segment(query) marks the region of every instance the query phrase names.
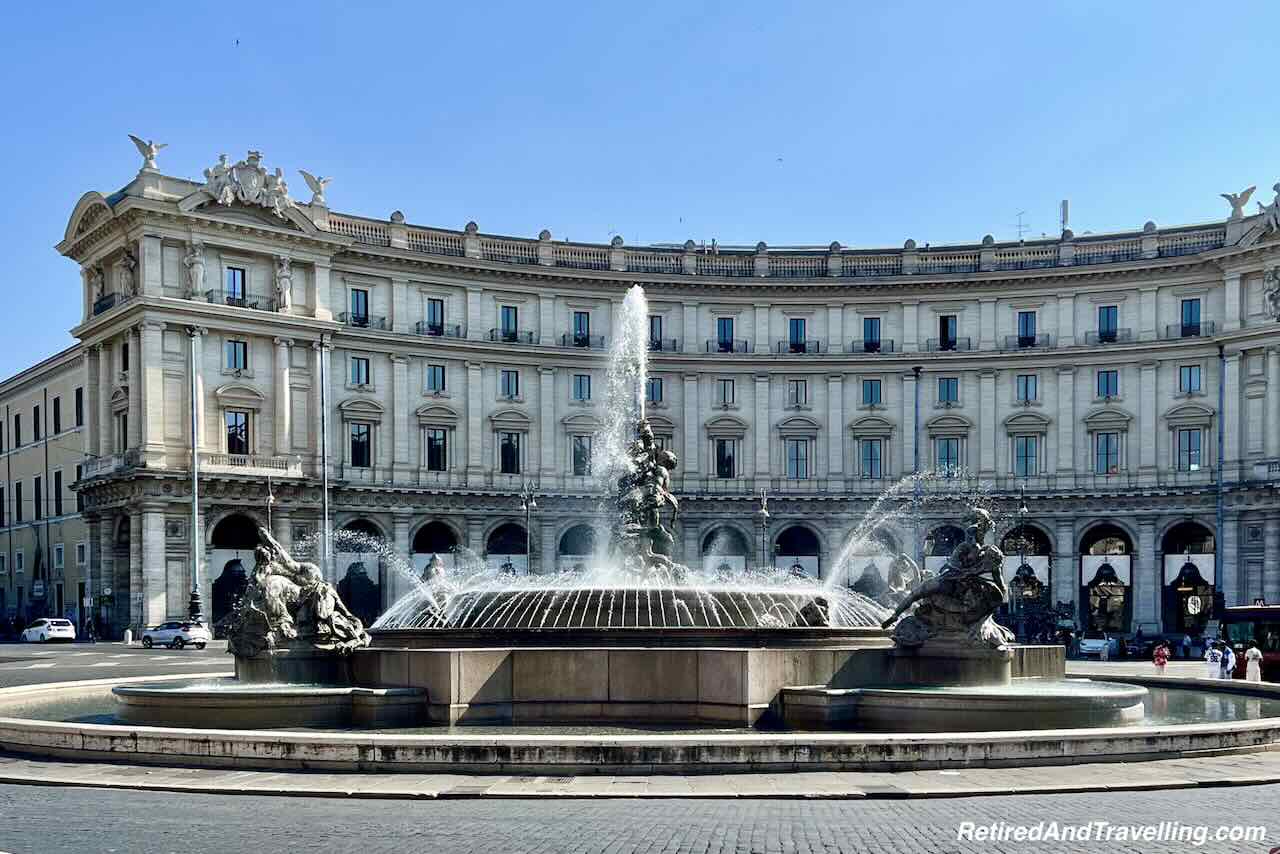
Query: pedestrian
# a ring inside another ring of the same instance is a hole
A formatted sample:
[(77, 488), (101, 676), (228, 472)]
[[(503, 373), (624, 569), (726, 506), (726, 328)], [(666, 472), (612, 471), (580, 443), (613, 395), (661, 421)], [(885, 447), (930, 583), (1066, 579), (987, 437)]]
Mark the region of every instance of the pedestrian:
[(1236, 662), (1236, 657), (1232, 648), (1229, 642), (1223, 641), (1222, 644), (1223, 649), (1221, 678), (1227, 680), (1232, 680)]
[(1182, 657), (1186, 660), (1190, 660), (1191, 656), (1192, 642), (1191, 636), (1187, 633), (1185, 633), (1181, 643), (1182, 649)]
[(1258, 647), (1256, 640), (1251, 642), (1248, 649), (1245, 653), (1246, 667), (1246, 681), (1255, 682), (1262, 682), (1262, 666), (1263, 655)]
[(1163, 641), (1157, 643), (1153, 656), (1153, 660), (1157, 675), (1164, 676), (1169, 656), (1169, 649)]
[(1104, 633), (1102, 640), (1103, 641), (1100, 652), (1100, 661), (1105, 662), (1109, 661), (1110, 653), (1110, 639), (1108, 635)]
[(1217, 644), (1207, 644), (1204, 659), (1206, 663), (1206, 678), (1211, 679), (1221, 679), (1223, 653)]

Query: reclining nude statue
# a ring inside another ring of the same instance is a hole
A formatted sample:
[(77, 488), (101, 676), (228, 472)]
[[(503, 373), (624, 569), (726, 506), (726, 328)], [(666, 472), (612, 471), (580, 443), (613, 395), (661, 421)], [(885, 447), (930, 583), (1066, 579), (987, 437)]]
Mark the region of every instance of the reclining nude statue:
[[(965, 645), (999, 648), (1015, 640), (1013, 633), (995, 622), (993, 615), (1006, 598), (1007, 591), (1002, 572), (1004, 555), (998, 547), (983, 543), (993, 527), (991, 515), (981, 508), (973, 508), (966, 525), (966, 538), (955, 549), (938, 575), (924, 579), (901, 601), (882, 627), (887, 628), (896, 622), (892, 638), (899, 647), (918, 647), (931, 640), (955, 641)], [(913, 613), (898, 621), (914, 605)]]
[(353, 615), (314, 563), (297, 561), (262, 527), (258, 528), (260, 543), (255, 549), (255, 565), (248, 584), (227, 623), (228, 649), (239, 658), (252, 658), (272, 649), (302, 645), (317, 650), (345, 654), (368, 644), (370, 640), (360, 620)]

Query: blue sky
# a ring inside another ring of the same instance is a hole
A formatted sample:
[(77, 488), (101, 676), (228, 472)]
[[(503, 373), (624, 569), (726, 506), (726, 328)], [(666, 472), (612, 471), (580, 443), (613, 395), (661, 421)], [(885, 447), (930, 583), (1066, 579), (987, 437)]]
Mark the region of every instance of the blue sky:
[(457, 228), (474, 218), (483, 231), (601, 241), (618, 232), (628, 242), (814, 243), (877, 246), (1016, 237), (1017, 212), (1024, 210), (1031, 236), (1056, 232), (1058, 200), (1070, 198), (1076, 233), (1224, 218), (1229, 209), (1217, 194), (1257, 184), (1265, 202), (1280, 174), (1277, 40), (1280, 3), (858, 4), (652, 2), (643, 4), (455, 3), (221, 4), (24, 4), (6, 10), (6, 45), (0, 60), (8, 128), (0, 141), (7, 172), (0, 221), (8, 241), (8, 300), (0, 373), (6, 376), (67, 345), (80, 311), (78, 270), (52, 250), (78, 197), (89, 188), (109, 192), (129, 182), (140, 163), (127, 132), (170, 143), (159, 159), (164, 172), (195, 177), (223, 151), (238, 160), (250, 146), (287, 171), (295, 197), (309, 197), (296, 168), (334, 177), (328, 196), (333, 209), (381, 217), (401, 208), (410, 222)]

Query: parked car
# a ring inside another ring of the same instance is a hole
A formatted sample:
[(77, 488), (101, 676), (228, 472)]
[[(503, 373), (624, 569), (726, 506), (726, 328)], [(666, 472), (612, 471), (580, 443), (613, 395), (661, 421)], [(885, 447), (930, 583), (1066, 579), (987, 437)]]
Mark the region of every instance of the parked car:
[(41, 618), (34, 621), (24, 629), (20, 636), (20, 640), (24, 642), (74, 641), (76, 637), (76, 630), (74, 624), (65, 619), (49, 618)]
[(198, 649), (203, 649), (211, 639), (211, 633), (205, 624), (197, 622), (187, 622), (171, 621), (144, 630), (141, 639), (142, 646), (149, 649), (158, 644), (175, 649), (181, 649), (188, 645), (193, 645)]
[(1104, 644), (1109, 644), (1108, 657), (1112, 658), (1117, 656), (1119, 647), (1116, 637), (1105, 638), (1101, 633), (1087, 632), (1080, 640), (1079, 648), (1081, 656), (1101, 656)]

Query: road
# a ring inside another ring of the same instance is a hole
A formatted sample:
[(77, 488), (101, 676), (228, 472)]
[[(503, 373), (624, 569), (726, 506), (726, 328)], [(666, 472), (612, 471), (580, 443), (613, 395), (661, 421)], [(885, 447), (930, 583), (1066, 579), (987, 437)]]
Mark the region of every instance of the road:
[(91, 679), (191, 673), (201, 672), (232, 671), (234, 666), (223, 641), (216, 641), (204, 650), (189, 648), (178, 650), (159, 648), (147, 650), (137, 646), (127, 647), (120, 643), (24, 644), (0, 643), (0, 687)]

